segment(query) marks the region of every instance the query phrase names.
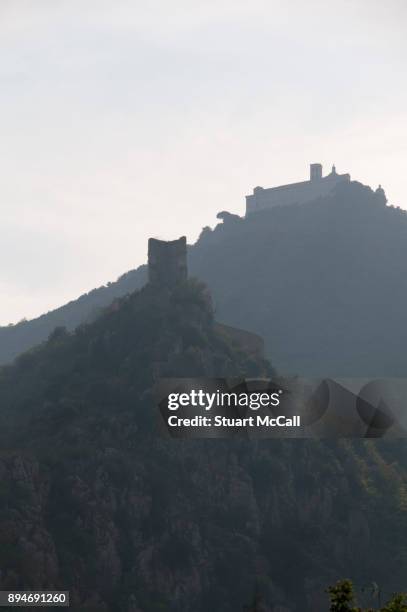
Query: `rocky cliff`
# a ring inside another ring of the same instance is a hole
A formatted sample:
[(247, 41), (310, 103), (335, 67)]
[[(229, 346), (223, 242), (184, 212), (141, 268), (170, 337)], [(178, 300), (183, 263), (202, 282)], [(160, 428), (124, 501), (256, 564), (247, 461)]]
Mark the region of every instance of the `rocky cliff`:
[(159, 438), (154, 424), (156, 409), (152, 390), (158, 357), (168, 376), (270, 375), (270, 365), (258, 357), (246, 354), (217, 332), (207, 292), (191, 281), (173, 291), (157, 292), (148, 287), (126, 298), (102, 317), (72, 334), (58, 329), (45, 345), (20, 357), (14, 366), (0, 369), (0, 416), (1, 432), (0, 589), (62, 588), (71, 590), (72, 609), (86, 611), (155, 612), (161, 610), (178, 612), (241, 611), (257, 591), (266, 612), (318, 612), (326, 609), (325, 586), (347, 575), (359, 585), (375, 580), (388, 590), (398, 589), (406, 574), (406, 494), (405, 451), (402, 445), (368, 442), (279, 440), (255, 442), (244, 440), (171, 440)]

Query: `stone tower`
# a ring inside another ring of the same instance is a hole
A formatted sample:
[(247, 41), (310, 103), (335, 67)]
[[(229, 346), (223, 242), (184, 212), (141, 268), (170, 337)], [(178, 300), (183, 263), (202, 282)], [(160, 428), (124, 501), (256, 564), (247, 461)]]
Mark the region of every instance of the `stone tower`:
[(171, 241), (166, 241), (150, 238), (148, 244), (148, 271), (149, 281), (151, 284), (165, 286), (172, 286), (187, 279), (187, 258), (186, 237), (184, 236), (177, 240)]
[(312, 163), (314, 164), (310, 164), (310, 181), (313, 181), (322, 179), (322, 165), (319, 163)]

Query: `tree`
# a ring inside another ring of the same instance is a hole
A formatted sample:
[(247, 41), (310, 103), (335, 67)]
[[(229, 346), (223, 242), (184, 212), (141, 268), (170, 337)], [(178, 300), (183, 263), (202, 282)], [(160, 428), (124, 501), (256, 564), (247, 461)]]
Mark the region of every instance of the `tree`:
[(384, 607), (381, 612), (407, 612), (407, 594), (395, 594), (392, 598)]
[(349, 580), (343, 580), (336, 583), (337, 584), (328, 588), (328, 592), (330, 596), (331, 603), (330, 608), (330, 612), (362, 612), (361, 609), (354, 606), (354, 599), (355, 597), (353, 589), (353, 583)]
[[(327, 591), (330, 597), (330, 612), (374, 612), (372, 608), (365, 609), (355, 606), (355, 596), (352, 582), (349, 580), (343, 580), (336, 583), (336, 585), (329, 587)], [(384, 607), (377, 608), (378, 612), (407, 612), (407, 594), (394, 594)]]

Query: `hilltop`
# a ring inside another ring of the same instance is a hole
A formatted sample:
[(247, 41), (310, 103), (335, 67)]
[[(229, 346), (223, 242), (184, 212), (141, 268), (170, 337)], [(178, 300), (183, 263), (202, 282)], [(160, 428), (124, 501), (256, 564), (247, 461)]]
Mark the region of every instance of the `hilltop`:
[(406, 376), (405, 348), (407, 344), (407, 329), (405, 315), (407, 311), (407, 212), (384, 205), (383, 196), (356, 182), (338, 186), (332, 195), (307, 204), (279, 207), (254, 213), (244, 219), (226, 214), (222, 223), (213, 230), (206, 229), (190, 253), (190, 266), (193, 273), (207, 283), (213, 294), (218, 319), (232, 325), (243, 326), (263, 336), (269, 354), (279, 371), (314, 376), (386, 377)]

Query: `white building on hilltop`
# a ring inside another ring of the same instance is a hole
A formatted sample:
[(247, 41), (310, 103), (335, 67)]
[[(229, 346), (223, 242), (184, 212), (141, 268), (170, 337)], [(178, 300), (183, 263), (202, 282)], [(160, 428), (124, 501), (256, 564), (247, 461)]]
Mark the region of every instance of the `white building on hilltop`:
[(325, 177), (322, 176), (322, 165), (318, 163), (310, 164), (310, 180), (271, 188), (255, 187), (252, 195), (246, 196), (246, 215), (260, 210), (269, 209), (276, 206), (296, 204), (302, 204), (329, 195), (337, 184), (343, 182), (350, 182), (350, 174), (337, 174), (334, 165), (330, 174)]

